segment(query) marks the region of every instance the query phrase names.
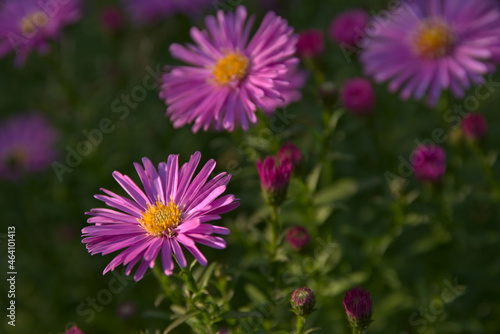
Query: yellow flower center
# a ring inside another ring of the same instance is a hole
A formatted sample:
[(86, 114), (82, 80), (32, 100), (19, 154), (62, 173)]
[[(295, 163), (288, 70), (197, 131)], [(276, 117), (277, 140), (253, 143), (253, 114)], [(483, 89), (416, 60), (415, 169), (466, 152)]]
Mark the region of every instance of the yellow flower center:
[(416, 53), (420, 56), (427, 59), (437, 59), (446, 56), (451, 50), (454, 40), (453, 34), (449, 26), (448, 26), (442, 21), (435, 19), (430, 19), (423, 22), (417, 31), (414, 40), (414, 45)]
[(247, 74), (248, 62), (248, 58), (242, 55), (238, 52), (233, 53), (229, 53), (223, 58), (218, 61), (213, 70), (213, 74), (216, 82), (222, 85), (227, 85), (233, 80), (240, 80)]
[(37, 29), (37, 27), (41, 28), (45, 27), (48, 23), (48, 18), (46, 14), (41, 11), (37, 11), (33, 13), (25, 16), (20, 20), (20, 27), (22, 32), (26, 35), (32, 35)]
[(172, 198), (166, 205), (158, 200), (155, 205), (151, 206), (148, 203), (148, 209), (143, 213), (143, 217), (138, 220), (142, 227), (152, 236), (159, 236), (166, 235), (172, 237), (175, 233), (175, 228), (181, 223), (181, 211), (178, 206), (174, 202)]

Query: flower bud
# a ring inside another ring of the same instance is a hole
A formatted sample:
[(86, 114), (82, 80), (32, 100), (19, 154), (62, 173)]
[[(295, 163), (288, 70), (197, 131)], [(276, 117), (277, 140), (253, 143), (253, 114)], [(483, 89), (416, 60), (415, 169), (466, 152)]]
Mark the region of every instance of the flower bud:
[(287, 240), (291, 246), (293, 248), (297, 250), (301, 250), (306, 247), (309, 243), (310, 241), (310, 237), (309, 233), (306, 228), (299, 226), (295, 226), (288, 231), (287, 236)]
[(277, 206), (281, 205), (286, 198), (286, 194), (293, 167), (292, 163), (288, 160), (281, 161), (279, 166), (276, 157), (266, 157), (262, 163), (259, 159), (257, 162), (257, 166), (265, 199), (270, 205)]
[(478, 113), (470, 113), (465, 116), (462, 121), (461, 126), (463, 132), (465, 137), (474, 140), (480, 139), (480, 138), (485, 136), (487, 132), (488, 126), (486, 120), (482, 114)]
[(360, 333), (366, 330), (372, 322), (371, 318), (372, 312), (372, 301), (370, 295), (368, 291), (362, 288), (355, 287), (347, 292), (343, 301), (343, 303), (346, 313), (351, 328)]
[(291, 302), (292, 307), (295, 313), (299, 316), (306, 316), (314, 311), (315, 301), (315, 297), (312, 291), (306, 287), (302, 287), (304, 288), (299, 288), (294, 291), (292, 295)]

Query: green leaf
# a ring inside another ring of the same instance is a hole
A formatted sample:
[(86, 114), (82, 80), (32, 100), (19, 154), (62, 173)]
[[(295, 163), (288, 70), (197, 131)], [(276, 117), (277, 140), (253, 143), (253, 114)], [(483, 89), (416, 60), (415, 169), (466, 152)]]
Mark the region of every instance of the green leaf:
[(205, 288), (208, 284), (208, 283), (216, 268), (217, 264), (218, 263), (214, 262), (207, 267), (203, 274), (200, 278), (198, 282), (198, 287), (201, 289)]
[(355, 180), (346, 178), (338, 180), (333, 184), (324, 188), (317, 192), (313, 199), (314, 204), (319, 205), (327, 204), (336, 201), (344, 199), (350, 197), (355, 194), (358, 190), (358, 184)]
[(260, 302), (264, 302), (268, 300), (267, 296), (258, 289), (255, 285), (251, 284), (246, 284), (244, 288), (249, 298), (258, 303)]
[(321, 328), (317, 327), (313, 327), (315, 328), (311, 328), (305, 331), (304, 334), (306, 334), (321, 330)]
[(163, 334), (167, 334), (180, 325), (184, 323), (191, 318), (194, 317), (200, 313), (200, 311), (194, 311), (196, 312), (192, 312), (180, 317), (173, 322), (164, 330)]

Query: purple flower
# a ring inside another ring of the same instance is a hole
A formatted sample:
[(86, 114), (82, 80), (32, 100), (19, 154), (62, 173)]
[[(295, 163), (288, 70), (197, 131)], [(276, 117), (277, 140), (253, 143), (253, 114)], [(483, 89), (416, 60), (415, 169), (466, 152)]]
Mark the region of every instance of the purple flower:
[(109, 6), (111, 7), (106, 7), (101, 10), (100, 14), (100, 18), (101, 24), (105, 30), (109, 31), (110, 33), (115, 34), (119, 32), (123, 29), (124, 21), (122, 13), (118, 8)]
[(285, 199), (289, 181), (293, 169), (293, 165), (290, 160), (284, 159), (279, 165), (276, 158), (267, 156), (262, 163), (259, 159), (257, 162), (257, 168), (259, 173), (261, 184), (265, 197), (269, 204), (279, 206)]
[(364, 115), (372, 112), (375, 106), (375, 93), (372, 85), (370, 81), (364, 78), (350, 78), (344, 85), (341, 90), (340, 94), (341, 102), (348, 110), (357, 115)]
[(302, 249), (308, 245), (310, 241), (310, 237), (309, 233), (306, 228), (299, 226), (295, 226), (289, 230), (287, 234), (287, 240), (292, 247), (293, 248), (297, 250), (301, 250)]
[(488, 126), (486, 120), (482, 114), (478, 113), (468, 113), (463, 119), (461, 125), (462, 130), (464, 134), (467, 138), (475, 140), (485, 136), (487, 132)]
[(289, 142), (285, 144), (280, 148), (278, 152), (278, 156), (280, 160), (281, 163), (286, 160), (290, 161), (292, 164), (294, 166), (298, 164), (302, 158), (302, 155), (300, 150), (293, 144)]
[(297, 53), (300, 57), (307, 58), (313, 58), (321, 55), (324, 51), (324, 47), (323, 32), (317, 29), (311, 29), (304, 31), (299, 34), (299, 38), (297, 44)]
[(355, 287), (348, 291), (347, 292), (343, 301), (344, 308), (351, 327), (356, 330), (360, 333), (368, 328), (372, 321), (371, 319), (372, 311), (372, 300), (368, 291), (362, 288)]
[(265, 17), (260, 27), (252, 38), (248, 37), (255, 18), (251, 17), (246, 23), (247, 15), (246, 9), (240, 5), (235, 14), (219, 11), (216, 17), (210, 15), (206, 19), (207, 30), (191, 29), (191, 36), (196, 44), (189, 44), (185, 47), (178, 44), (171, 45), (170, 50), (173, 57), (186, 62), (189, 66), (173, 66), (163, 75), (160, 96), (168, 106), (167, 114), (176, 128), (193, 123), (193, 132), (210, 129), (232, 131), (239, 125), (245, 130), (249, 128), (249, 124), (257, 121), (255, 111), (260, 108), (267, 113), (272, 113), (276, 108), (285, 106), (300, 98), (299, 87), (304, 83), (304, 75), (297, 71), (298, 58), (294, 57), (297, 37), (286, 21), (270, 11)]
[(294, 291), (292, 295), (291, 302), (292, 307), (295, 313), (299, 316), (306, 316), (314, 311), (315, 301), (315, 297), (313, 292), (307, 287), (302, 287), (304, 288), (299, 288)]
[(67, 334), (83, 334), (85, 333), (76, 326), (74, 326), (72, 327), (64, 333)]
[(46, 2), (37, 0), (6, 0), (0, 3), (0, 58), (12, 52), (16, 52), (15, 62), (16, 66), (22, 66), (25, 62), (28, 56), (33, 50), (37, 50), (41, 54), (46, 54), (49, 50), (49, 41), (59, 37), (63, 27), (79, 20), (81, 15), (80, 0), (74, 0)]
[(370, 18), (367, 12), (361, 9), (354, 9), (343, 12), (333, 19), (329, 29), (330, 35), (333, 41), (339, 44), (345, 44), (349, 46), (355, 46), (364, 35), (365, 28)]
[(23, 172), (34, 173), (42, 171), (49, 167), (50, 163), (56, 158), (57, 152), (54, 147), (57, 136), (55, 130), (49, 125), (48, 121), (43, 115), (35, 113), (23, 114), (13, 116), (7, 120), (0, 124), (0, 178), (4, 178), (14, 179), (19, 177)]
[(152, 268), (158, 255), (160, 256), (165, 275), (170, 276), (174, 271), (173, 253), (178, 264), (185, 268), (187, 264), (181, 245), (188, 250), (201, 265), (206, 266), (207, 260), (197, 247), (196, 243), (219, 249), (225, 248), (227, 243), (222, 239), (211, 234), (227, 235), (230, 231), (226, 228), (206, 223), (221, 218), (220, 214), (233, 210), (239, 205), (234, 195), (226, 195), (219, 197), (225, 190), (231, 176), (224, 172), (207, 181), (216, 164), (214, 160), (208, 161), (193, 180), (193, 176), (201, 158), (201, 153), (197, 152), (178, 170), (178, 155), (170, 155), (167, 162), (160, 163), (157, 170), (148, 158), (143, 158), (144, 169), (138, 162), (134, 164), (144, 188), (144, 192), (127, 176), (114, 172), (113, 177), (129, 195), (132, 200), (101, 188), (106, 195), (94, 196), (116, 210), (103, 208), (91, 209), (88, 214), (95, 216), (88, 219), (89, 227), (82, 229), (83, 237), (82, 241), (92, 255), (100, 253), (104, 255), (123, 249), (105, 268), (104, 274), (122, 264), (127, 267), (125, 272), (128, 276), (136, 264), (140, 263), (133, 278), (138, 281), (143, 277), (148, 267)]
[(184, 14), (190, 14), (198, 12), (209, 5), (212, 4), (213, 0), (122, 0), (125, 6), (125, 8), (134, 22), (140, 25), (149, 25), (157, 23), (161, 20), (179, 13)]
[(374, 77), (377, 82), (388, 82), (390, 92), (400, 91), (400, 95), (403, 100), (413, 97), (418, 100), (427, 95), (428, 105), (435, 106), (443, 90), (449, 89), (456, 98), (463, 98), (467, 89), (472, 85), (479, 85), (484, 83), (483, 75), (495, 71), (495, 67), (492, 62), (499, 50), (500, 42), (500, 10), (491, 0), (458, 0), (454, 1), (434, 0), (403, 1), (400, 9), (392, 16), (392, 20), (378, 26), (379, 33), (370, 40), (360, 57), (366, 73)]
[(446, 153), (440, 146), (434, 145), (420, 145), (413, 152), (410, 160), (416, 176), (421, 181), (434, 183), (440, 180), (446, 171)]

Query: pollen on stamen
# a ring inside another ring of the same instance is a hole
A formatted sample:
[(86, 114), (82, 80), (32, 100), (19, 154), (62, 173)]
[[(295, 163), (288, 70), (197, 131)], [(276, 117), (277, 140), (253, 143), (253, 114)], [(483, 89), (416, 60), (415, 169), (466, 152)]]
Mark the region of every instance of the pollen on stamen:
[(37, 27), (41, 28), (45, 27), (48, 23), (48, 18), (46, 14), (41, 11), (37, 11), (33, 13), (25, 16), (20, 20), (20, 27), (22, 32), (27, 35), (30, 35), (37, 31)]
[(226, 85), (235, 80), (240, 80), (245, 77), (247, 73), (248, 63), (248, 58), (242, 55), (238, 52), (228, 54), (223, 58), (218, 61), (213, 70), (213, 75), (216, 82), (222, 85)]
[(182, 213), (178, 206), (174, 202), (172, 198), (169, 203), (165, 204), (159, 200), (152, 206), (148, 205), (148, 209), (143, 213), (143, 217), (138, 220), (142, 227), (152, 236), (160, 236), (165, 235), (171, 237), (175, 234), (175, 228), (181, 223), (181, 215)]
[(416, 53), (423, 58), (430, 59), (435, 59), (443, 57), (449, 54), (453, 46), (454, 38), (451, 28), (445, 23), (436, 19), (430, 19), (423, 22), (416, 32), (413, 39), (413, 45)]

